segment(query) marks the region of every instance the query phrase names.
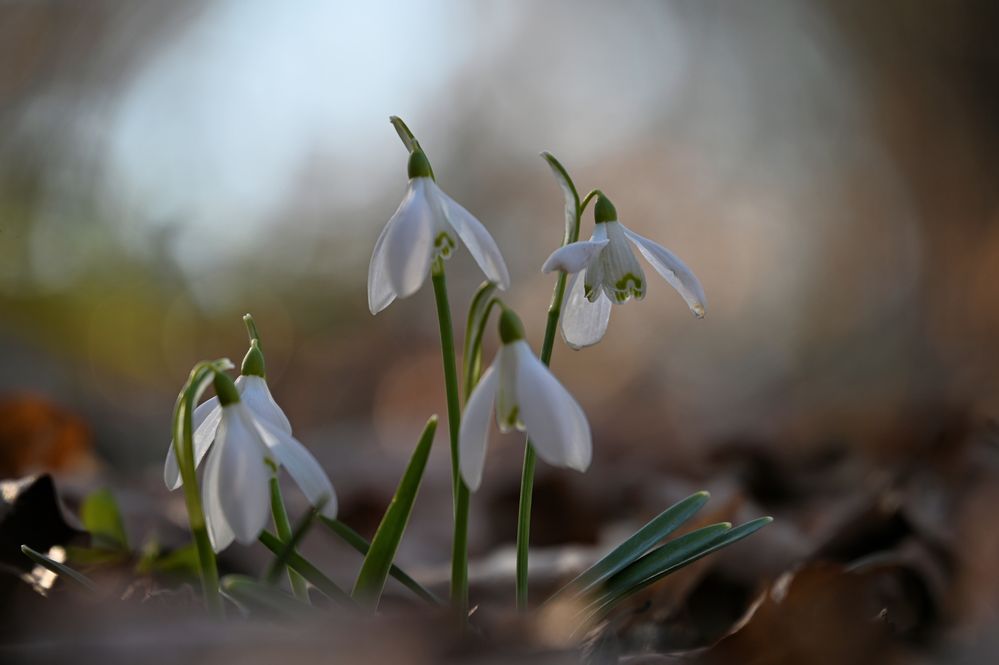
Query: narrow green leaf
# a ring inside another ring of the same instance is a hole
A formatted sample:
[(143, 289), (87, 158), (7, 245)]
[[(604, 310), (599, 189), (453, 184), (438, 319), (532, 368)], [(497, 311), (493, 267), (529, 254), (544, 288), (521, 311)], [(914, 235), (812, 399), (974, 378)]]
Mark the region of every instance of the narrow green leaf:
[(21, 545), (21, 552), (34, 562), (55, 573), (71, 580), (87, 590), (95, 593), (99, 590), (96, 584), (85, 575), (61, 563), (57, 562), (45, 555), (33, 549), (26, 545)]
[(261, 583), (252, 578), (241, 575), (227, 575), (222, 578), (220, 585), (222, 589), (228, 596), (251, 612), (258, 612), (265, 615), (291, 619), (301, 618), (311, 614), (312, 608), (286, 593), (272, 586)]
[(81, 508), (81, 519), (85, 528), (91, 535), (95, 546), (103, 549), (128, 550), (127, 536), (121, 514), (117, 503), (112, 493), (107, 489), (101, 489), (89, 494), (84, 501)]
[[(306, 559), (294, 551), (287, 555), (286, 565), (294, 570), (320, 591), (341, 605), (350, 606), (355, 605), (347, 593)], [(284, 543), (273, 534), (264, 530), (259, 537), (259, 541), (273, 553), (279, 556), (284, 550)]]
[[(338, 520), (320, 516), (320, 521), (324, 524), (336, 535), (362, 555), (366, 555), (370, 548), (370, 544), (363, 536), (346, 524)], [(390, 569), (389, 574), (419, 597), (434, 605), (444, 605), (443, 601), (438, 597), (419, 583), (399, 567), (393, 564)]]
[[(676, 539), (652, 552), (607, 582), (607, 591), (600, 603), (603, 609), (609, 607), (626, 597), (658, 581), (664, 577), (718, 550), (728, 546), (750, 535), (773, 521), (771, 517), (762, 517), (732, 528), (718, 528), (728, 524), (709, 526)], [(689, 538), (687, 543), (679, 544), (685, 538)], [(674, 548), (666, 549), (675, 544)]]
[(409, 152), (420, 149), (420, 145), (411, 131), (403, 120), (397, 116), (390, 116), (390, 121), (404, 145)]
[(395, 494), (374, 536), (369, 551), (364, 560), (351, 596), (367, 608), (376, 609), (393, 561), (394, 557), (408, 521), (425, 469), (437, 425), (437, 417), (433, 416), (428, 421)]
[(497, 284), (486, 280), (480, 286), (471, 302), (468, 313), (464, 343), (462, 368), (463, 372), (463, 391), (466, 401), (477, 383), (481, 373), (482, 359), (482, 340), (491, 310), (499, 302), (493, 297), (497, 289)]
[(576, 218), (579, 211), (580, 203), (578, 192), (572, 180), (564, 166), (550, 153), (546, 151), (541, 153), (542, 158), (547, 162), (564, 194), (565, 202), (565, 242), (572, 242), (578, 239), (578, 230), (576, 226)]
[(603, 558), (578, 576), (555, 594), (553, 598), (557, 597), (568, 591), (578, 594), (587, 592), (596, 585), (629, 566), (688, 520), (710, 499), (709, 493), (703, 491), (694, 494), (673, 505), (649, 522)]
[(272, 562), (265, 577), (268, 583), (275, 584), (288, 564), (288, 560), (314, 523), (317, 516), (322, 509), (326, 502), (324, 501), (314, 507), (303, 516), (293, 531), (290, 538), (284, 542), (281, 550)]

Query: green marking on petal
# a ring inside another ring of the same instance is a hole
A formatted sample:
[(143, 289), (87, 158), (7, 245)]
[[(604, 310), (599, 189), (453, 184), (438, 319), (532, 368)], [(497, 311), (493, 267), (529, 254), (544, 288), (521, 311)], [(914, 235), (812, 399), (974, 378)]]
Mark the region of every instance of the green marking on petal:
[(618, 303), (624, 303), (629, 297), (642, 298), (644, 294), (644, 279), (629, 272), (620, 278), (614, 285), (614, 296)]
[(436, 237), (434, 241), (435, 256), (449, 259), (456, 246), (455, 240), (445, 231), (441, 231)]

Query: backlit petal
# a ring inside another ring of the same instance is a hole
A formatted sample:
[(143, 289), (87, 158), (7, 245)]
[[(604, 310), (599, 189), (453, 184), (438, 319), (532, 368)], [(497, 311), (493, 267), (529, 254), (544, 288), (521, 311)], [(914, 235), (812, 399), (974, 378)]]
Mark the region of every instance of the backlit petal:
[[(220, 421), (221, 413), (217, 397), (213, 397), (196, 407), (192, 414), (193, 443), (195, 463), (195, 469), (199, 466), (212, 444)], [(172, 491), (182, 486), (182, 479), (172, 443), (169, 447), (164, 470), (164, 479), (166, 486)]]
[(274, 399), (264, 378), (257, 376), (251, 376), (241, 375), (236, 379), (235, 383), (241, 395), (242, 401), (255, 417), (263, 420), (275, 430), (291, 435), (292, 430), (290, 423), (284, 412)]
[(571, 273), (577, 273), (588, 266), (608, 244), (609, 240), (588, 240), (568, 244), (554, 251), (545, 262), (542, 267), (542, 272), (547, 273), (559, 270)]
[(471, 491), (475, 491), (480, 487), (488, 441), (489, 426), (499, 382), (496, 368), (490, 366), (482, 376), (469, 398), (464, 411), (459, 432), (459, 465), (462, 478)]
[(249, 544), (255, 541), (267, 523), (270, 505), (269, 488), (270, 470), (265, 460), (269, 457), (268, 450), (255, 426), (252, 416), (240, 402), (223, 407), (223, 416), (216, 435), (215, 449), (206, 469), (203, 492), (204, 503), (217, 502), (226, 522), (231, 529), (237, 541), (243, 544)]
[(510, 286), (510, 279), (508, 269), (496, 243), (483, 224), (464, 208), (452, 199), (433, 182), (428, 182), (428, 196), (436, 198), (447, 221), (458, 235), (480, 268), (489, 280), (497, 284), (500, 289), (505, 290)]
[(369, 267), (368, 291), (370, 311), (376, 313), (391, 303), (394, 298), (404, 298), (416, 292), (422, 285), (428, 275), (433, 252), (434, 212), (426, 199), (428, 178), (413, 178), (410, 183), (403, 201), (388, 222), (376, 244)]
[(603, 292), (599, 291), (595, 302), (590, 302), (585, 295), (584, 281), (586, 277), (584, 272), (572, 277), (567, 289), (568, 293), (565, 303), (561, 321), (562, 337), (571, 348), (578, 349), (595, 344), (603, 338), (607, 330), (612, 303)]
[(591, 431), (585, 414), (580, 406), (549, 370), (533, 353), (525, 341), (519, 341), (509, 346), (515, 350), (518, 364), (517, 379), (518, 402), (527, 433), (539, 457), (551, 465), (585, 471), (590, 464), (592, 452)]
[(692, 312), (699, 318), (704, 317), (706, 306), (706, 300), (703, 288), (694, 273), (674, 254), (664, 247), (624, 227), (625, 234), (635, 245), (650, 264), (683, 298)]
[(307, 448), (291, 435), (275, 429), (268, 423), (258, 420), (256, 424), (262, 438), (279, 464), (287, 470), (302, 492), (313, 506), (324, 505), (321, 514), (332, 519), (336, 517), (338, 507), (336, 494), (331, 482), (323, 468)]

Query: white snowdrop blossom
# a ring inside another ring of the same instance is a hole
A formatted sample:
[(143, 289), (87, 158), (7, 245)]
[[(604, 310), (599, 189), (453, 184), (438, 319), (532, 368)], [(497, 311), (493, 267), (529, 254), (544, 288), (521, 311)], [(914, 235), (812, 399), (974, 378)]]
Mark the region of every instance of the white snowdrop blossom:
[(558, 249), (547, 259), (542, 268), (543, 272), (562, 270), (572, 275), (568, 286), (561, 323), (563, 337), (569, 346), (576, 349), (595, 344), (603, 338), (607, 328), (612, 304), (622, 304), (633, 298), (640, 300), (644, 298), (647, 286), (644, 273), (631, 248), (633, 244), (655, 270), (681, 295), (696, 317), (704, 317), (706, 302), (704, 291), (697, 277), (679, 258), (666, 248), (632, 231), (619, 222), (615, 208), (605, 196), (599, 195), (595, 207), (596, 228), (590, 240), (571, 243)]
[[(236, 378), (234, 395), (222, 403), (217, 395), (199, 405), (192, 414), (194, 458), (196, 468), (206, 459), (202, 483), (202, 497), (209, 534), (215, 551), (222, 551), (235, 540), (246, 545), (255, 541), (266, 524), (270, 513), (269, 479), (280, 466), (285, 468), (313, 506), (322, 505), (321, 515), (336, 518), (337, 504), (335, 491), (326, 473), (308, 449), (291, 435), (292, 428), (283, 411), (273, 398), (264, 377), (244, 374)], [(170, 491), (178, 488), (183, 484), (172, 444), (168, 451), (163, 478)]]
[(493, 363), (482, 376), (469, 398), (463, 415), (459, 433), (460, 476), (473, 492), (480, 486), (488, 440), (490, 419), (494, 409), (500, 430), (505, 433), (515, 429), (526, 432), (538, 455), (551, 465), (585, 471), (589, 466), (592, 454), (592, 441), (590, 427), (582, 408), (542, 362), (536, 357), (523, 337), (523, 330), (515, 314), (504, 308), (500, 321), (502, 345)]
[(494, 240), (481, 222), (442, 191), (431, 176), (429, 162), (422, 151), (414, 150), (409, 161), (409, 182), (405, 197), (382, 231), (376, 242), (369, 267), (368, 282), (368, 299), (370, 312), (375, 315), (397, 299), (410, 296), (421, 287), (435, 262), (450, 258), (460, 239), (488, 279), (504, 290), (509, 286), (510, 278), (505, 262)]

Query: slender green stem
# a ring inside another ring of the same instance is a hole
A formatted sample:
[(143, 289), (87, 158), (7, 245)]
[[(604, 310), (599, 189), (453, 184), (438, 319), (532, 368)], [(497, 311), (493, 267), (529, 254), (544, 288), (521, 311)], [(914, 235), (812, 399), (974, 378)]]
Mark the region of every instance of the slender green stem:
[(196, 394), (208, 373), (215, 371), (209, 363), (200, 363), (193, 371), (187, 385), (178, 398), (174, 413), (173, 428), (173, 445), (182, 479), (185, 501), (190, 527), (197, 549), (200, 574), (206, 606), (211, 613), (221, 617), (224, 613), (224, 605), (219, 590), (219, 579), (216, 558), (209, 537), (197, 482), (194, 464), (194, 456), (192, 416)]
[[(529, 553), (531, 515), (536, 453), (528, 438), (525, 448), (519, 503), (517, 534), (516, 579), (516, 596), (518, 609), (526, 611), (528, 603)], [(549, 365), (552, 353), (567, 282), (567, 274), (562, 270), (558, 276), (552, 299), (548, 311), (544, 338), (539, 358), (545, 365)], [(574, 227), (566, 234), (563, 245), (578, 240), (581, 214), (584, 206), (577, 206)], [(588, 194), (587, 201), (592, 197)]]
[[(283, 542), (288, 543), (293, 536), (293, 532), (284, 503), (277, 474), (275, 472), (270, 481), (271, 505), (274, 525), (278, 536)], [(288, 566), (287, 571), (292, 590), (295, 596), (306, 603), (310, 602), (307, 584), (304, 578)]]
[(468, 560), (467, 547), (469, 500), (469, 491), (460, 477), (458, 439), (461, 415), (453, 329), (443, 264), (439, 259), (432, 269), (432, 279), (439, 322), (447, 402), (453, 487), (454, 531), (452, 555), (451, 601), (463, 624), (467, 615), (468, 597)]

